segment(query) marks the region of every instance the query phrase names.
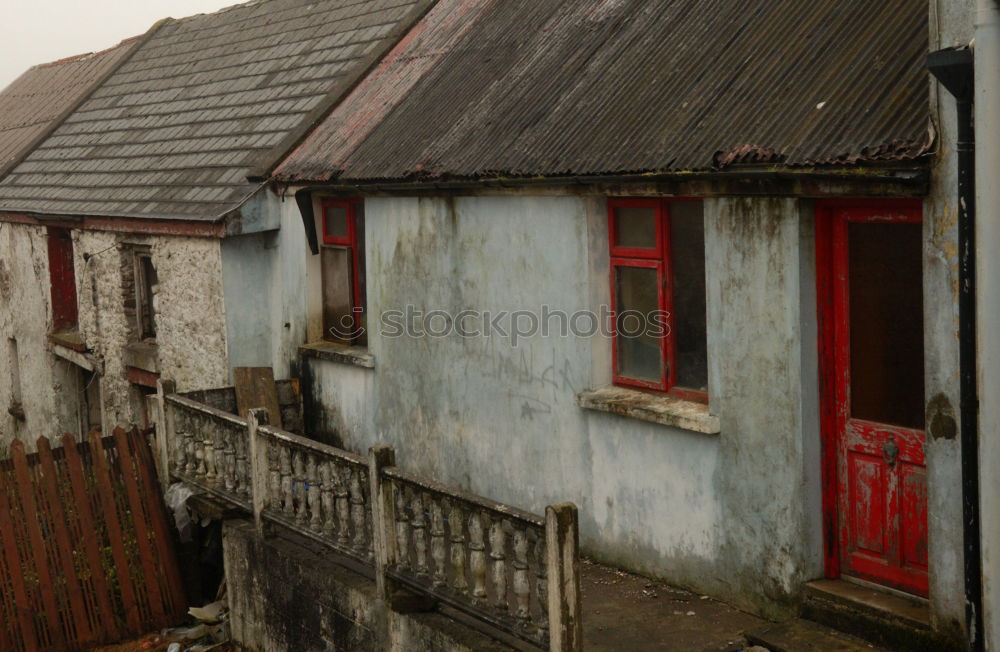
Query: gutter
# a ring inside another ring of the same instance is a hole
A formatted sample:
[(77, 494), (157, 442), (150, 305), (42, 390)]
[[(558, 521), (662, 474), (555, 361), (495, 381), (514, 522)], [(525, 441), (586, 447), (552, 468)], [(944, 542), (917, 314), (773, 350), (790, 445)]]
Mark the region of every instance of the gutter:
[(972, 49), (966, 48), (948, 48), (928, 55), (928, 69), (956, 100), (957, 126), (959, 290), (959, 332), (960, 420), (964, 579), (967, 643), (969, 650), (978, 651), (983, 649), (983, 592), (981, 548), (979, 464), (979, 403), (976, 376), (977, 353), (976, 294), (976, 147), (973, 117), (974, 61)]

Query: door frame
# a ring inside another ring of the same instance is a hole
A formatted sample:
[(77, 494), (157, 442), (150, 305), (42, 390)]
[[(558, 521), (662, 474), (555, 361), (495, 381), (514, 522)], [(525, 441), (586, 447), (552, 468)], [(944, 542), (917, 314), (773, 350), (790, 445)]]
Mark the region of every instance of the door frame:
[(842, 536), (839, 509), (840, 484), (838, 470), (837, 398), (835, 376), (836, 370), (847, 361), (838, 361), (835, 343), (835, 317), (834, 268), (835, 256), (839, 251), (834, 252), (834, 211), (852, 209), (860, 213), (874, 210), (893, 214), (892, 222), (923, 222), (923, 203), (921, 199), (840, 199), (818, 200), (815, 205), (815, 250), (817, 294), (817, 312), (820, 424), (823, 545), (825, 578), (836, 579), (841, 576), (840, 556)]

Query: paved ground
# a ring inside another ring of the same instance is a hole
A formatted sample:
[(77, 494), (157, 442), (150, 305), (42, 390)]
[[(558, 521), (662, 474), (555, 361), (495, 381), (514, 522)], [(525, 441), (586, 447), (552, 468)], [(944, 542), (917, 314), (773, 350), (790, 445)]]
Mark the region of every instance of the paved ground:
[(734, 652), (748, 647), (741, 634), (768, 626), (768, 621), (737, 610), (723, 603), (643, 577), (594, 563), (585, 559), (581, 571), (584, 618), (584, 643), (587, 650), (607, 650), (693, 652), (721, 651)]

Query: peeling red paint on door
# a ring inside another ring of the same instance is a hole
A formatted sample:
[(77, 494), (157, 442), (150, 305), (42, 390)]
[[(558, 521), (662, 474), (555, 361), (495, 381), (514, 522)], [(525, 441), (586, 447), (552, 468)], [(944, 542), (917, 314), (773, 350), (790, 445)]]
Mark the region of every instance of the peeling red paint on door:
[(927, 485), (923, 413), (922, 288), (919, 202), (824, 202), (817, 211), (817, 249), (823, 436), (824, 519), (827, 577), (853, 576), (924, 596), (928, 593), (927, 514)]

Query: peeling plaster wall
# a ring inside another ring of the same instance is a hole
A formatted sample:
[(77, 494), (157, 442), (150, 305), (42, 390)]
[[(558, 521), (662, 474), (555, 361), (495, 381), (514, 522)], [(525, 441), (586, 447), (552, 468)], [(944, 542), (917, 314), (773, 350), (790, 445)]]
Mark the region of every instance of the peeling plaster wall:
[[(793, 613), (804, 582), (823, 576), (818, 368), (813, 202), (788, 198), (722, 198), (705, 200), (711, 410), (721, 418), (722, 434), (710, 436), (578, 408), (573, 398), (579, 391), (611, 383), (610, 342), (604, 338), (528, 337), (516, 347), (503, 338), (387, 337), (377, 319), (384, 311), (412, 306), (418, 310), (539, 310), (542, 304), (571, 313), (609, 303), (606, 204), (602, 197), (521, 195), (444, 198), (369, 198), (366, 202), (367, 277), (374, 370), (322, 360), (306, 360), (300, 368), (313, 416), (309, 430), (319, 438), (358, 452), (383, 441), (396, 447), (399, 463), (407, 469), (539, 512), (549, 502), (571, 500), (579, 504), (585, 550), (599, 558), (719, 596), (766, 616), (781, 617)], [(928, 452), (930, 472), (942, 486), (932, 490), (931, 511), (934, 613), (945, 628), (961, 597), (961, 574), (953, 555), (960, 549), (960, 529), (954, 523), (957, 461), (930, 444)], [(950, 389), (952, 330), (941, 330), (939, 313), (951, 314), (953, 296), (940, 294), (940, 278), (928, 271), (928, 378)], [(308, 278), (285, 277), (284, 293), (316, 283), (314, 256), (298, 268)], [(301, 227), (282, 246), (306, 251)]]
[[(222, 269), (219, 240), (203, 238), (139, 236), (85, 231), (79, 233), (76, 251), (80, 306), (80, 324), (85, 343), (104, 364), (103, 384), (104, 406), (109, 427), (133, 423), (141, 419), (126, 373), (125, 347), (129, 344), (130, 323), (124, 309), (126, 299), (121, 266), (131, 264), (125, 247), (132, 245), (149, 245), (159, 282), (157, 323), (157, 363), (161, 377), (174, 380), (181, 391), (224, 386), (229, 382), (222, 289)], [(87, 262), (82, 261), (85, 252), (94, 256)]]
[[(55, 357), (48, 341), (52, 317), (46, 231), (44, 227), (0, 222), (0, 454), (4, 453), (9, 443), (15, 439), (25, 440), (28, 450), (33, 450), (36, 438), (44, 434), (51, 438), (66, 432), (75, 433), (79, 431), (75, 402), (64, 400), (65, 394), (79, 392), (79, 373), (72, 364)], [(17, 392), (12, 386), (11, 338), (16, 338), (22, 403), (26, 418), (22, 423), (7, 413)]]

